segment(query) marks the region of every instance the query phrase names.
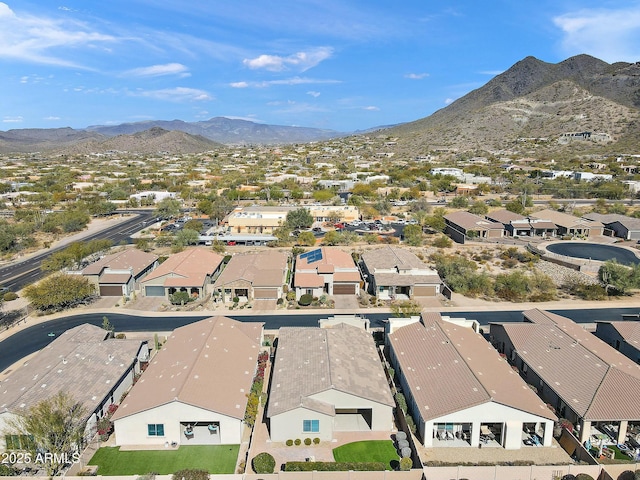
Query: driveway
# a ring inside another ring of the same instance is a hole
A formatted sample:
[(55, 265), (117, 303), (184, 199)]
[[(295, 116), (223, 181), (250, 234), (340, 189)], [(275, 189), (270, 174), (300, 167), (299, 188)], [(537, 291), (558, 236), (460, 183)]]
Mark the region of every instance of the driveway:
[(335, 304), (334, 307), (335, 310), (358, 310), (360, 307), (358, 302), (358, 298), (354, 295), (334, 295), (332, 298)]

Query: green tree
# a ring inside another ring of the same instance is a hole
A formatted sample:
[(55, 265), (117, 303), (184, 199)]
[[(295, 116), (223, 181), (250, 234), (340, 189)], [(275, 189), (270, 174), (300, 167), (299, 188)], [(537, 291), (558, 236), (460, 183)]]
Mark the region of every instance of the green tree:
[(67, 392), (60, 392), (56, 395), (41, 401), (30, 408), (24, 416), (16, 416), (8, 422), (9, 426), (8, 430), (11, 434), (22, 435), (28, 434), (32, 437), (32, 441), (28, 443), (28, 449), (35, 460), (38, 453), (54, 453), (50, 461), (45, 462), (44, 466), (49, 476), (57, 475), (65, 466), (64, 455), (69, 459), (74, 459), (74, 454), (81, 446), (88, 413), (81, 403), (77, 402)]
[(106, 331), (109, 332), (110, 336), (111, 334), (112, 336), (115, 329), (106, 316), (103, 316), (102, 328)]
[(465, 196), (456, 196), (451, 200), (450, 205), (451, 207), (456, 208), (466, 208), (469, 206), (469, 202), (467, 197)]
[(198, 245), (200, 235), (199, 232), (191, 229), (184, 228), (176, 233), (174, 240), (174, 245), (178, 246), (183, 247), (191, 245)]
[(71, 307), (87, 301), (95, 295), (95, 287), (85, 278), (78, 275), (69, 275), (62, 273), (48, 277), (37, 284), (28, 286), (24, 290), (23, 296), (27, 298), (33, 307), (41, 311), (56, 311)]
[(312, 246), (316, 245), (316, 239), (313, 233), (309, 231), (305, 231), (300, 233), (298, 237), (297, 241), (299, 245)]
[(191, 219), (184, 224), (183, 228), (193, 230), (199, 232), (203, 229), (203, 223), (200, 221), (195, 219)]
[(314, 220), (308, 209), (302, 207), (288, 212), (286, 218), (286, 223), (289, 228), (292, 229), (308, 228), (312, 225)]
[(624, 265), (620, 264), (614, 260), (615, 261), (607, 261), (599, 268), (598, 275), (599, 280), (608, 288), (612, 287), (621, 294), (626, 294), (627, 290), (633, 286), (632, 281), (632, 269)]
[(422, 245), (423, 240), (423, 236), (422, 227), (419, 225), (412, 224), (414, 225), (409, 225), (405, 226), (404, 231), (404, 242), (411, 246), (418, 246)]
[(509, 202), (505, 204), (505, 209), (514, 213), (520, 214), (524, 214), (525, 208), (521, 201), (517, 199), (516, 199)]
[(318, 202), (322, 203), (326, 203), (330, 201), (335, 195), (335, 191), (328, 189), (324, 189), (320, 190), (317, 190), (313, 191), (312, 195), (314, 199)]
[(487, 205), (487, 204), (481, 201), (476, 201), (469, 207), (468, 211), (473, 214), (481, 216), (487, 214), (489, 209)]
[(340, 244), (341, 240), (341, 236), (339, 232), (332, 230), (326, 233), (324, 237), (323, 242), (325, 245), (329, 245), (332, 246)]
[(180, 215), (181, 203), (179, 200), (172, 198), (165, 198), (158, 203), (154, 212), (154, 215), (162, 219), (167, 219), (174, 218)]

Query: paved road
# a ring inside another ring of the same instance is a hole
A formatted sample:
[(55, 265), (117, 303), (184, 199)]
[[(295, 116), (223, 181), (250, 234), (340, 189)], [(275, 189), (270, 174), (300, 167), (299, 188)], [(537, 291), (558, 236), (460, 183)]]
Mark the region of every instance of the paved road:
[[(0, 268), (0, 283), (3, 287), (7, 287), (12, 291), (18, 291), (26, 286), (35, 282), (45, 275), (41, 270), (41, 263), (51, 255), (67, 247), (69, 244), (63, 244), (27, 258), (20, 262), (14, 263)], [(153, 212), (149, 210), (128, 210), (121, 213), (134, 213), (135, 215), (119, 224), (105, 230), (90, 234), (82, 238), (82, 241), (89, 241), (95, 239), (110, 239), (115, 246), (123, 241), (130, 243), (132, 234), (144, 229), (153, 216)]]
[[(147, 332), (167, 332), (179, 327), (208, 317), (209, 315), (180, 316), (168, 317), (137, 316), (109, 313), (92, 313), (65, 317), (23, 329), (0, 343), (0, 372), (26, 356), (43, 348), (65, 331), (83, 323), (90, 323), (98, 326), (102, 326), (103, 318), (106, 315), (116, 331)], [(335, 314), (337, 312), (328, 312), (324, 314), (315, 314), (279, 315), (275, 314), (255, 315), (228, 315), (236, 320), (246, 322), (264, 322), (266, 329), (274, 330), (284, 326), (317, 326), (319, 319)], [(568, 317), (579, 323), (592, 323), (599, 320), (621, 320), (623, 314), (636, 314), (640, 312), (640, 308), (613, 308), (570, 310), (549, 310), (554, 313)], [(468, 312), (442, 313), (454, 317), (461, 317), (478, 320), (481, 325), (487, 325), (491, 322), (518, 322), (522, 320), (522, 310), (515, 311), (481, 312)], [(361, 314), (370, 320), (372, 328), (382, 327), (390, 315), (387, 313), (366, 313)], [(56, 335), (50, 337), (50, 332)]]

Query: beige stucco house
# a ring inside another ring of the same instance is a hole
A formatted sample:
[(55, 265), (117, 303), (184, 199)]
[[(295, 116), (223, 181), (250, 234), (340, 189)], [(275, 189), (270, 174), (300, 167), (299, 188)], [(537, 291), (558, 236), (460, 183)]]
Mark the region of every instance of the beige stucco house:
[(372, 335), (362, 329), (344, 324), (340, 324), (331, 328), (316, 328), (282, 327), (279, 332), (267, 409), (271, 441), (285, 441), (289, 439), (317, 438), (330, 441), (336, 431), (392, 431), (394, 403)]
[(178, 291), (186, 291), (194, 298), (202, 297), (211, 292), (213, 282), (223, 267), (223, 257), (209, 248), (194, 247), (172, 255), (156, 268), (151, 274), (147, 275), (140, 284), (143, 295), (150, 297), (162, 297), (166, 298)]
[(138, 288), (141, 281), (158, 266), (158, 256), (154, 254), (145, 252), (135, 248), (128, 248), (119, 252), (107, 255), (84, 268), (81, 273), (96, 289), (100, 296), (116, 296), (129, 295)]
[(149, 366), (124, 400), (113, 417), (116, 445), (162, 446), (174, 443), (181, 445), (240, 444), (242, 438), (243, 422), (247, 401), (247, 395), (251, 388), (262, 341), (262, 323), (239, 322), (225, 317), (212, 317), (174, 330), (161, 350), (152, 360)]
[(225, 303), (233, 302), (236, 297), (242, 302), (250, 302), (256, 300), (272, 300), (276, 301), (283, 296), (283, 287), (287, 280), (288, 262), (289, 256), (286, 252), (268, 251), (247, 253), (234, 255), (213, 285), (215, 297)]
[(426, 447), (458, 447), (501, 446), (506, 449), (517, 449), (529, 445), (551, 446), (555, 415), (486, 340), (471, 328), (444, 321), (438, 312), (425, 313), (409, 322), (405, 319), (390, 319), (386, 329), (390, 361), (407, 401), (409, 411), (416, 424), (418, 436)]
[(361, 265), (369, 293), (380, 299), (407, 299), (417, 297), (432, 297), (439, 294), (442, 281), (436, 271), (430, 268), (409, 250), (387, 246), (364, 252), (361, 256)]
[(97, 421), (105, 415), (110, 405), (118, 403), (123, 393), (127, 391), (133, 383), (135, 375), (140, 373), (140, 363), (149, 360), (147, 342), (109, 338), (109, 332), (91, 324), (83, 324), (66, 331), (0, 382), (0, 449), (19, 450), (24, 448), (25, 434), (12, 435), (8, 430), (9, 424), (15, 417), (26, 414), (31, 407), (62, 392), (66, 392), (85, 407), (88, 413), (85, 439), (90, 440), (95, 433)]
[(321, 247), (318, 257), (309, 258), (302, 254), (297, 256), (295, 264), (294, 285), (297, 301), (304, 294), (310, 294), (314, 297), (319, 297), (324, 294), (333, 295), (359, 295), (361, 278), (359, 271), (350, 254), (337, 247)]

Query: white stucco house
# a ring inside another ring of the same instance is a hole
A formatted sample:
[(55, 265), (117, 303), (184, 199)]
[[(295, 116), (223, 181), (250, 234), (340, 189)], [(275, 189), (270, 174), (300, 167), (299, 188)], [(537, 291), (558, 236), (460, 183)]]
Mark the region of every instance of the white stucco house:
[(177, 329), (171, 334), (163, 348), (151, 361), (149, 366), (124, 400), (113, 417), (116, 446), (164, 446), (174, 442), (179, 445), (237, 444), (241, 442), (247, 398), (255, 373), (262, 340), (262, 323), (243, 323), (224, 317), (213, 317)]
[(486, 340), (471, 328), (444, 321), (439, 313), (423, 313), (422, 318), (400, 319), (398, 329), (393, 318), (389, 320), (387, 334), (390, 360), (407, 401), (408, 409), (416, 424), (418, 436), (426, 447), (478, 447), (483, 445), (515, 449), (528, 446), (551, 446), (554, 423), (558, 418)]
[(290, 439), (318, 438), (329, 442), (337, 431), (392, 431), (394, 403), (375, 344), (371, 335), (362, 329), (342, 323), (329, 328), (315, 328), (284, 327), (280, 329), (270, 388), (267, 416), (271, 440), (281, 442)]

